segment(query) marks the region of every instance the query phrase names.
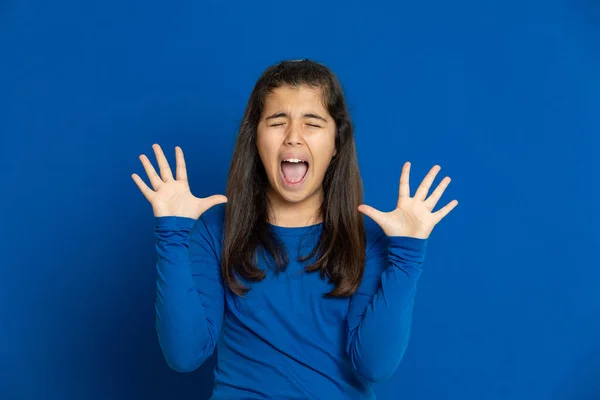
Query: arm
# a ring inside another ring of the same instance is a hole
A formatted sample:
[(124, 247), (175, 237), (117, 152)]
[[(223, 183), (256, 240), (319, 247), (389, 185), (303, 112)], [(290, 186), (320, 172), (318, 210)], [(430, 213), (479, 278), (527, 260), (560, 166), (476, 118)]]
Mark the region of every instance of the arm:
[(395, 371), (403, 356), (409, 340), (416, 286), (420, 274), (428, 240), (402, 236), (388, 237), (382, 234), (374, 242), (367, 256), (364, 277), (360, 287), (351, 300), (347, 319), (348, 329), (347, 346), (346, 350), (357, 373), (366, 381), (379, 382), (387, 380)]
[[(400, 182), (398, 202), (395, 209), (389, 212), (382, 212), (364, 203), (357, 208), (376, 223), (386, 235), (380, 233), (368, 252), (364, 278), (358, 291), (350, 302), (348, 320), (349, 328), (347, 352), (358, 374), (368, 381), (384, 381), (394, 372), (402, 357), (407, 346), (410, 330), (416, 285), (424, 258), (427, 241), (433, 229), (459, 202), (455, 199), (434, 213), (433, 210), (450, 182), (450, 178), (446, 176), (429, 196), (429, 190), (440, 168), (438, 164), (433, 167), (416, 190), (415, 195), (411, 198), (409, 184), (410, 162), (406, 162), (403, 167)], [(380, 268), (385, 269), (380, 277), (377, 272)]]
[(214, 351), (221, 327), (224, 307), (224, 293), (215, 238), (212, 237), (203, 217), (196, 221), (190, 217), (155, 217), (155, 225), (157, 260), (156, 328), (160, 345), (167, 364), (178, 372), (191, 372), (200, 366)]

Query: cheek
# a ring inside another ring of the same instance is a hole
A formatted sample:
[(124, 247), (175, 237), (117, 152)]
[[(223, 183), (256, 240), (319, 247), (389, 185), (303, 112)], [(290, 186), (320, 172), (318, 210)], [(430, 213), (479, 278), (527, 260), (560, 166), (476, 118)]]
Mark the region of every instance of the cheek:
[(334, 133), (332, 133), (327, 137), (323, 137), (318, 140), (314, 141), (311, 145), (311, 149), (314, 149), (313, 155), (318, 159), (320, 165), (324, 163), (326, 167), (333, 156), (336, 154)]
[(257, 140), (257, 149), (261, 160), (266, 170), (269, 171), (273, 169), (276, 162), (277, 150), (273, 145), (273, 144), (266, 141), (258, 135)]
[(315, 166), (315, 170), (314, 172), (320, 176), (324, 176), (326, 171), (328, 168), (331, 162), (331, 155), (329, 154), (323, 154), (319, 159), (317, 164)]
[(263, 134), (259, 131), (257, 134), (256, 141), (256, 145), (259, 155), (263, 160), (268, 153), (268, 145), (265, 140), (265, 135)]
[(317, 147), (319, 150), (315, 153), (313, 153), (314, 173), (320, 176), (324, 175), (331, 161), (335, 151), (333, 146), (329, 144), (322, 143), (321, 147)]

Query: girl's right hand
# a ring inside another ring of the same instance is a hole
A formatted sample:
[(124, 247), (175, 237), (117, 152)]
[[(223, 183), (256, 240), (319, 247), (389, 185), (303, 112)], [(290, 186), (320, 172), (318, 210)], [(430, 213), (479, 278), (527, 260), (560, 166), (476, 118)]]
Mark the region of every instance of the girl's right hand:
[(148, 158), (143, 154), (139, 156), (150, 182), (154, 190), (148, 187), (142, 179), (136, 174), (131, 175), (142, 193), (151, 204), (155, 217), (170, 216), (177, 216), (197, 219), (207, 210), (215, 205), (227, 202), (227, 198), (223, 195), (214, 195), (204, 198), (197, 198), (191, 193), (187, 178), (187, 172), (183, 152), (180, 147), (176, 147), (176, 176), (174, 180), (171, 170), (162, 150), (158, 144), (154, 144), (153, 147), (160, 171), (160, 177), (157, 173)]

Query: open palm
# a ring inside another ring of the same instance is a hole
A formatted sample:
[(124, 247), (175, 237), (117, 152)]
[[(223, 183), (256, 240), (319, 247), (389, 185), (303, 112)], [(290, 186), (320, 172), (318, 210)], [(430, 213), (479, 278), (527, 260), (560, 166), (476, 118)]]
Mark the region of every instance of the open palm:
[(406, 236), (427, 239), (434, 227), (458, 204), (458, 200), (453, 200), (436, 212), (432, 212), (450, 182), (450, 178), (446, 176), (428, 198), (428, 192), (437, 174), (441, 168), (437, 165), (432, 168), (419, 186), (414, 196), (410, 196), (409, 176), (411, 163), (407, 161), (403, 167), (400, 179), (399, 194), (396, 208), (390, 212), (382, 212), (370, 206), (363, 204), (359, 206), (358, 210), (372, 219), (380, 226), (387, 236)]
[(179, 216), (197, 219), (208, 209), (218, 204), (226, 202), (227, 198), (222, 195), (214, 195), (204, 198), (195, 197), (191, 192), (187, 177), (186, 165), (182, 149), (176, 146), (176, 177), (174, 178), (167, 160), (161, 148), (157, 143), (153, 146), (160, 172), (160, 176), (156, 171), (147, 157), (143, 154), (139, 156), (152, 186), (151, 190), (137, 174), (132, 174), (133, 179), (145, 197), (151, 203), (155, 217), (168, 216)]

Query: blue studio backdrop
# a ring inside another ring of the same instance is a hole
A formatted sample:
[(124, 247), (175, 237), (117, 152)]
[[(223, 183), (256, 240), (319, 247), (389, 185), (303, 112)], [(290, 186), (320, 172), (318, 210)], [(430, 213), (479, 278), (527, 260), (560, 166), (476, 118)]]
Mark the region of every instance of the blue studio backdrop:
[(453, 179), (441, 202), (459, 199), (459, 206), (433, 231), (417, 296), (411, 342), (404, 359), (392, 379), (375, 387), (379, 399), (512, 399), (600, 399), (600, 274), (598, 225), (598, 134), (600, 126), (600, 6), (594, 1), (524, 1), (320, 2), (114, 1), (94, 2), (21, 0), (0, 3), (0, 193), (0, 399), (206, 399), (211, 392), (214, 357), (196, 372), (181, 375), (169, 369), (162, 358), (154, 328), (155, 262), (152, 210), (130, 177), (135, 172), (145, 177), (138, 155), (151, 153), (151, 144), (161, 143), (172, 163), (176, 144), (185, 150), (193, 193), (200, 196), (223, 192), (236, 133), (251, 88), (265, 67), (284, 59), (311, 58), (332, 67), (344, 85), (354, 122), (366, 203), (387, 210), (394, 206), (401, 165), (411, 160), (413, 189), (434, 164)]

